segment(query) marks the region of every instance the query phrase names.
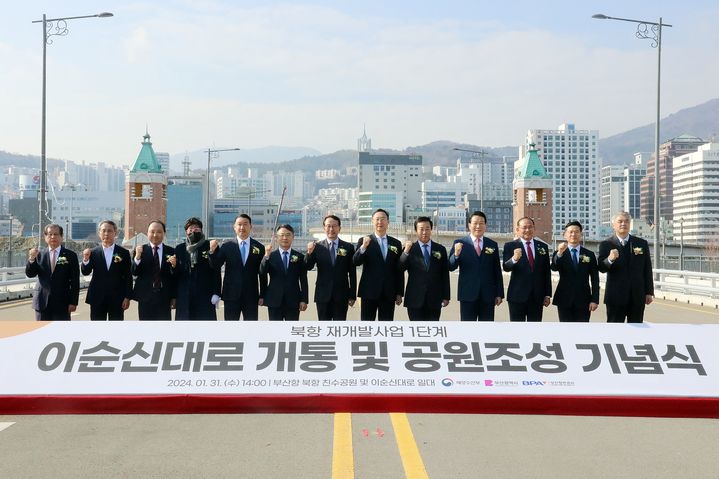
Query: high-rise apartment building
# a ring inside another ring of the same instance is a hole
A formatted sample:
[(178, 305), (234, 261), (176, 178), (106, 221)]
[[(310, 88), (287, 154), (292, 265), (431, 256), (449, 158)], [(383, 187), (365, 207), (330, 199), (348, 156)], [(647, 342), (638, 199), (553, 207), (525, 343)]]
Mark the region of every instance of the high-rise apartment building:
[[(659, 155), (659, 188), (660, 218), (671, 220), (673, 216), (673, 158), (696, 151), (699, 146), (705, 143), (702, 139), (689, 135), (682, 135), (660, 144)], [(641, 183), (641, 204), (640, 213), (642, 218), (655, 223), (654, 207), (655, 159), (652, 155), (647, 165), (646, 175)]]
[(553, 223), (552, 230), (555, 235), (561, 234), (567, 221), (578, 220), (583, 224), (585, 238), (597, 238), (599, 228), (599, 187), (598, 130), (576, 130), (574, 124), (562, 124), (555, 130), (528, 130), (524, 145), (520, 147), (520, 159), (515, 165), (521, 165), (529, 149), (530, 144), (535, 144), (539, 156), (553, 184)]
[[(382, 193), (391, 193), (396, 192), (400, 193), (404, 208), (417, 208), (421, 207), (422, 165), (422, 155), (399, 155), (373, 154), (366, 152), (359, 152), (358, 190), (360, 194), (365, 192)], [(398, 216), (405, 218), (401, 211)]]
[(680, 233), (685, 242), (697, 244), (716, 244), (719, 233), (719, 143), (712, 142), (700, 146), (697, 151), (676, 157), (672, 160), (674, 197), (673, 212), (674, 224), (673, 229), (674, 239), (678, 241)]

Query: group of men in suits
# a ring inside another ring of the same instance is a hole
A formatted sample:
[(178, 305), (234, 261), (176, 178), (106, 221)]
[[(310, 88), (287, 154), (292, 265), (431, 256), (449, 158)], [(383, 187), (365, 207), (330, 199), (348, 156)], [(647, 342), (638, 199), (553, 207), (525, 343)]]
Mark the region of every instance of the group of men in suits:
[[(252, 220), (246, 213), (236, 217), (233, 227), (237, 237), (223, 243), (205, 238), (199, 218), (189, 218), (185, 225), (186, 241), (175, 248), (164, 244), (165, 224), (157, 220), (148, 224), (148, 244), (136, 247), (133, 255), (115, 243), (118, 228), (111, 220), (101, 222), (98, 229), (101, 245), (83, 251), (82, 260), (62, 245), (63, 229), (57, 224), (48, 225), (44, 232), (47, 250), (30, 249), (26, 270), (27, 277), (38, 277), (33, 303), (37, 320), (69, 320), (78, 303), (80, 273), (92, 276), (87, 295), (91, 320), (122, 320), (131, 299), (137, 300), (140, 320), (171, 320), (171, 309), (176, 309), (176, 320), (216, 320), (216, 305), (223, 299), (225, 321), (257, 321), (259, 306), (267, 306), (270, 320), (296, 321), (309, 302), (307, 271), (318, 268), (314, 297), (319, 321), (346, 320), (348, 308), (361, 298), (361, 320), (393, 320), (395, 307), (404, 303), (411, 321), (437, 321), (450, 300), (449, 272), (459, 269), (457, 297), (462, 321), (493, 321), (495, 310), (504, 300), (503, 271), (511, 273), (506, 297), (511, 321), (541, 321), (543, 311), (552, 301), (551, 270), (558, 271), (560, 277), (553, 299), (562, 322), (586, 322), (599, 305), (599, 271), (607, 274), (605, 301), (609, 322), (643, 322), (644, 307), (652, 302), (654, 292), (649, 247), (645, 240), (629, 234), (631, 219), (626, 211), (613, 216), (614, 235), (600, 244), (598, 257), (582, 245), (582, 226), (577, 220), (566, 224), (563, 241), (551, 255), (548, 244), (534, 237), (534, 221), (529, 216), (517, 220), (515, 240), (504, 243), (501, 260), (498, 243), (485, 236), (488, 221), (482, 211), (473, 211), (468, 222), (468, 235), (455, 240), (450, 251), (432, 240), (433, 223), (429, 217), (419, 217), (414, 224), (417, 240), (403, 243), (387, 234), (390, 214), (381, 208), (372, 213), (373, 234), (361, 238), (356, 246), (339, 238), (341, 218), (328, 214), (322, 222), (327, 239), (308, 243), (306, 254), (292, 248), (294, 228), (287, 224), (276, 227), (277, 249), (251, 238)], [(356, 267), (362, 265), (362, 275), (357, 288)]]

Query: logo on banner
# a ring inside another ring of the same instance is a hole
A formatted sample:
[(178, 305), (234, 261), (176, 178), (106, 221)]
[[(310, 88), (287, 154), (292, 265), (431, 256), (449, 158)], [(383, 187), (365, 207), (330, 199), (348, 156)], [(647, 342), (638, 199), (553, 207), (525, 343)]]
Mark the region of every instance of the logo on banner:
[(523, 386), (544, 386), (547, 384), (546, 381), (528, 380), (523, 380), (522, 383)]
[(488, 387), (490, 387), (494, 386), (493, 380), (484, 380), (484, 385)]
[(444, 378), (441, 382), (442, 385), (446, 387), (450, 387), (453, 386), (454, 382), (451, 378)]

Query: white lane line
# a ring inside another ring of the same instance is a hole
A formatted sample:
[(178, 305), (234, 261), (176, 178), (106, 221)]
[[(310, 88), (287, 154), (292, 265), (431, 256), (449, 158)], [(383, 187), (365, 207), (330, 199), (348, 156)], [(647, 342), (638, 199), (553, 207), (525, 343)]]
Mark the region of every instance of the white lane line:
[(14, 422), (0, 422), (0, 432), (8, 428), (14, 424), (16, 423)]

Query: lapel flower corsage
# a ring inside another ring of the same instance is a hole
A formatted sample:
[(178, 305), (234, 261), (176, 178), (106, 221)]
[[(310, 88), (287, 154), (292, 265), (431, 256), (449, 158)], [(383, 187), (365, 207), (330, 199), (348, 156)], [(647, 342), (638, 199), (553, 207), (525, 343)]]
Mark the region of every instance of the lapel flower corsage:
[(493, 254), (495, 251), (495, 249), (491, 247), (485, 247), (484, 250), (485, 253), (488, 254)]
[(390, 251), (395, 254), (397, 254), (398, 250), (396, 246), (392, 245), (389, 246), (389, 251)]
[(170, 262), (170, 257), (171, 259), (172, 255), (165, 255), (165, 258), (166, 262)]
[(208, 259), (209, 255), (209, 250), (204, 250), (201, 255), (203, 259)]
[(343, 248), (338, 248), (337, 252), (337, 256), (341, 256), (343, 257), (347, 255), (347, 250)]
[(291, 255), (290, 260), (291, 263), (295, 263), (299, 260), (299, 256), (297, 255)]
[(118, 254), (114, 254), (112, 258), (113, 258), (113, 263), (120, 263), (122, 261), (122, 257)]
[(579, 258), (580, 262), (585, 263), (589, 263), (590, 261), (590, 257), (585, 255), (580, 255)]
[(643, 255), (644, 253), (643, 249), (640, 247), (634, 247), (633, 250), (634, 255)]
[(59, 256), (56, 260), (56, 266), (69, 264), (68, 263), (67, 258), (63, 256)]
[(541, 255), (545, 255), (547, 254), (547, 250), (543, 248), (537, 248), (537, 252)]
[(252, 253), (255, 254), (260, 254), (260, 251), (258, 247), (257, 246), (253, 246), (252, 249)]
[(441, 253), (438, 251), (436, 251), (432, 253), (432, 256), (437, 259), (441, 259)]

